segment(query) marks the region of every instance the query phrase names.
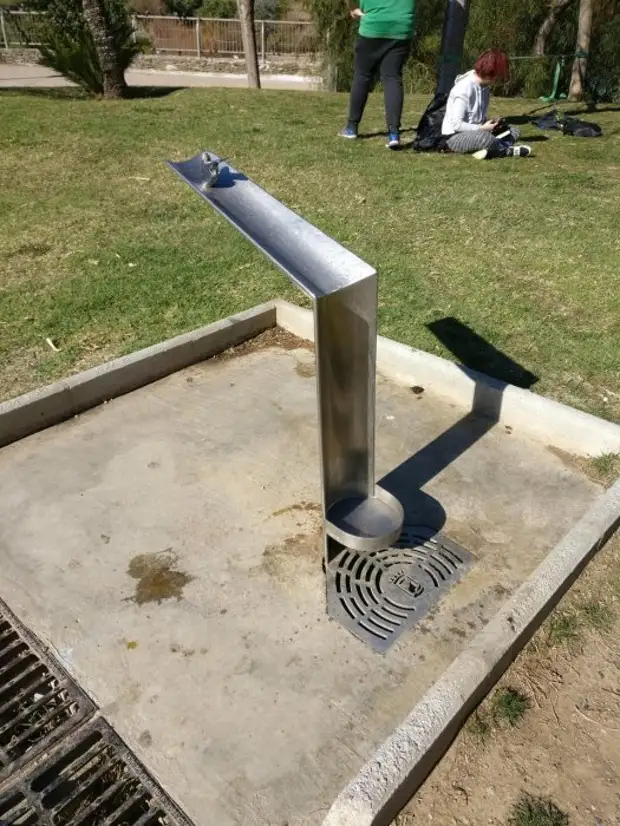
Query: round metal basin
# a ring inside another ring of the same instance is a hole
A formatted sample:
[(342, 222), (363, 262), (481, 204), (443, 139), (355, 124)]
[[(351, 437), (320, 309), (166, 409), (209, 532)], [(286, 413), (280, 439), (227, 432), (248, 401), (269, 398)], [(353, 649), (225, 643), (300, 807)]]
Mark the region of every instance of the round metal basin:
[(396, 498), (376, 485), (374, 497), (353, 497), (341, 500), (335, 503), (328, 509), (326, 517), (326, 531), (328, 535), (346, 547), (361, 552), (368, 552), (380, 550), (390, 547), (399, 537), (402, 531), (404, 516), (402, 505)]

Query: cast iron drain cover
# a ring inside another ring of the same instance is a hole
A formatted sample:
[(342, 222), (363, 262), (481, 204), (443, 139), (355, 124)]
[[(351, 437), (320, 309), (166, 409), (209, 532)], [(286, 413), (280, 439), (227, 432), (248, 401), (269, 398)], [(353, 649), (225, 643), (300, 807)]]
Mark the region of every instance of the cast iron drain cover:
[(21, 624), (4, 603), (0, 600), (0, 784), (10, 775), (67, 734), (95, 711), (95, 706), (85, 694), (81, 692), (66, 673), (46, 652), (43, 647)]
[(473, 564), (474, 556), (448, 539), (422, 528), (406, 527), (396, 545), (386, 550), (363, 554), (346, 548), (329, 564), (327, 578), (328, 613), (361, 640), (381, 652), (387, 651), (404, 632), (420, 621)]
[(44, 761), (14, 783), (8, 791), (0, 795), (0, 823), (4, 826), (192, 826), (189, 822), (148, 774), (106, 722), (99, 718), (92, 721), (70, 736)]

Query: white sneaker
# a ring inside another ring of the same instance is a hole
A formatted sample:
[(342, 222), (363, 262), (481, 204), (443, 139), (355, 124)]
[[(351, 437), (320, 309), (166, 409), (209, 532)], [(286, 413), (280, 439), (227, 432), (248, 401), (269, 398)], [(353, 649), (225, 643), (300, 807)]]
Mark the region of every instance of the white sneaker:
[(488, 156), (488, 149), (482, 149), (474, 153), (473, 152), (473, 157), (478, 160), (483, 160), (487, 158)]
[(507, 148), (507, 157), (528, 157), (532, 154), (532, 150), (530, 146), (524, 145), (516, 145)]

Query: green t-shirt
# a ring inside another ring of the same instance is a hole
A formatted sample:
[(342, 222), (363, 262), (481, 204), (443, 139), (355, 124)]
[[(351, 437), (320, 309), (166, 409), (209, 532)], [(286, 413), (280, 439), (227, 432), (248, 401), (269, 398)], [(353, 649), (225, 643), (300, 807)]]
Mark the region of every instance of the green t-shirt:
[(413, 37), (415, 9), (416, 0), (360, 0), (360, 8), (364, 15), (361, 19), (358, 33), (365, 38), (408, 39)]

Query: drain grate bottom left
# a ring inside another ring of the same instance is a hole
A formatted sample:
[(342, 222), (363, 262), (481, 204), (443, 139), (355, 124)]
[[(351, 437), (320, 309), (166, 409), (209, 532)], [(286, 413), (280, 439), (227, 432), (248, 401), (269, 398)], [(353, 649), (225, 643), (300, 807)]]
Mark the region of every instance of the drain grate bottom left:
[(38, 641), (0, 600), (0, 783), (38, 756), (77, 727), (95, 712), (95, 706)]
[(80, 728), (78, 732), (69, 737), (43, 762), (12, 784), (11, 788), (0, 795), (0, 825), (5, 826), (190, 826), (189, 821), (148, 775), (121, 740), (106, 722), (98, 718)]
[(190, 821), (158, 785), (107, 722), (97, 715), (98, 709), (41, 643), (0, 600), (0, 826), (191, 826)]

